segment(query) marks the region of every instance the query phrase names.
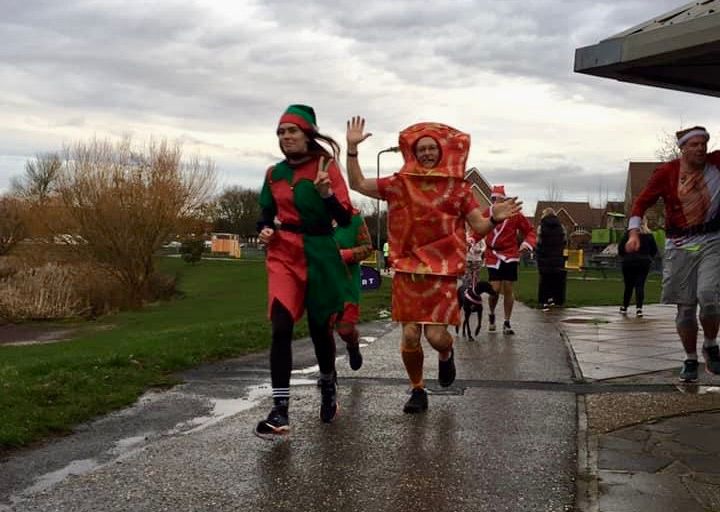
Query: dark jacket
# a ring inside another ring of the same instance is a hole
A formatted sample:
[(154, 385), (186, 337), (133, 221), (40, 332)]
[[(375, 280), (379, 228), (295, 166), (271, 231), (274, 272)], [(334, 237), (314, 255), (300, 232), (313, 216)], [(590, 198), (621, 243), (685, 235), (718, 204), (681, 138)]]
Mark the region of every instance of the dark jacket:
[(658, 249), (654, 237), (651, 233), (640, 233), (640, 247), (638, 251), (633, 253), (626, 253), (625, 246), (629, 237), (627, 230), (618, 245), (618, 254), (622, 259), (623, 265), (639, 263), (640, 262), (650, 262), (658, 254)]
[(542, 273), (558, 272), (564, 268), (564, 251), (566, 243), (566, 235), (563, 227), (556, 215), (547, 215), (542, 219), (539, 230), (536, 249), (536, 255), (538, 270)]

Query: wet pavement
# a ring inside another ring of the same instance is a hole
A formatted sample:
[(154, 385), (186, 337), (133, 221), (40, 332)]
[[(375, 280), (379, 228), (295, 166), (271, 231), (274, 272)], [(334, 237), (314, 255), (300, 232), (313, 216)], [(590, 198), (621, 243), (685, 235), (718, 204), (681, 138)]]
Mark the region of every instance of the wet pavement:
[[(135, 407), (82, 427), (78, 433), (0, 463), (0, 504), (13, 511), (226, 510), (470, 511), (571, 510), (574, 499), (576, 464), (576, 395), (571, 391), (572, 369), (565, 345), (553, 323), (532, 324), (537, 312), (519, 307), (515, 337), (483, 333), (476, 342), (459, 341), (456, 354), (459, 379), (449, 390), (436, 387), (437, 357), (432, 350), (426, 350), (426, 376), (431, 393), (429, 412), (421, 415), (403, 415), (402, 406), (407, 397), (407, 382), (398, 351), (399, 329), (389, 322), (363, 326), (365, 366), (358, 372), (350, 371), (344, 358), (338, 362), (340, 416), (331, 426), (320, 423), (318, 415), (319, 398), (309, 343), (297, 343), (290, 415), (293, 434), (286, 441), (268, 442), (251, 435), (254, 424), (266, 414), (271, 404), (266, 355), (260, 355), (203, 367), (186, 374), (187, 383), (159, 396), (143, 398)], [(223, 403), (232, 413), (217, 418), (213, 404)], [(143, 421), (150, 414), (156, 421)]]
[(703, 375), (697, 386), (678, 385), (676, 374), (683, 356), (674, 334), (673, 307), (647, 306), (645, 318), (621, 317), (615, 308), (558, 309), (545, 313), (517, 305), (513, 320), (516, 336), (488, 333), (485, 326), (477, 341), (456, 341), (457, 382), (446, 390), (436, 385), (437, 361), (434, 351), (426, 349), (425, 369), (431, 407), (425, 415), (409, 416), (401, 412), (408, 388), (398, 351), (399, 329), (389, 321), (362, 325), (364, 368), (353, 373), (338, 348), (340, 417), (331, 425), (323, 425), (317, 417), (319, 400), (312, 347), (306, 339), (295, 343), (291, 409), (292, 434), (286, 441), (266, 442), (251, 435), (254, 424), (266, 414), (271, 402), (266, 354), (261, 354), (201, 367), (183, 374), (186, 383), (166, 392), (145, 394), (135, 406), (79, 427), (74, 434), (0, 461), (0, 511), (288, 510), (419, 511), (696, 511), (720, 510), (720, 475), (716, 467), (720, 442), (716, 435), (720, 414), (720, 378)]
[(580, 428), (579, 445), (580, 449), (578, 510), (612, 512), (648, 511), (661, 512), (679, 511), (694, 512), (720, 511), (720, 438), (717, 434), (720, 424), (720, 377), (701, 372), (698, 385), (680, 384), (677, 378), (684, 355), (674, 327), (675, 307), (664, 305), (645, 306), (643, 318), (635, 317), (633, 309), (627, 317), (620, 315), (617, 307), (596, 307), (554, 311), (549, 314), (557, 322), (575, 354), (578, 374), (595, 385), (626, 387), (626, 392), (587, 394), (581, 407), (586, 413), (584, 428)]

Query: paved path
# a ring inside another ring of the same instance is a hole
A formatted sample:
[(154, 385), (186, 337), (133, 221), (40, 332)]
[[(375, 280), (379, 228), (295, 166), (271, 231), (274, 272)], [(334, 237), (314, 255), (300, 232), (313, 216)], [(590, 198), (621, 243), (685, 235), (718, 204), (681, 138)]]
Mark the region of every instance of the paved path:
[[(408, 388), (398, 352), (399, 328), (382, 333), (364, 349), (366, 365), (357, 373), (350, 372), (345, 361), (339, 362), (341, 417), (332, 425), (323, 425), (318, 418), (319, 396), (311, 369), (302, 369), (310, 360), (307, 348), (300, 350), (291, 406), (292, 437), (286, 442), (265, 442), (250, 434), (254, 423), (266, 414), (269, 407), (266, 361), (255, 357), (210, 366), (188, 373), (188, 383), (146, 403), (152, 413), (144, 412), (142, 404), (84, 427), (75, 435), (46, 446), (40, 454), (54, 456), (52, 465), (46, 465), (30, 452), (0, 464), (0, 475), (23, 475), (5, 489), (0, 501), (16, 511), (203, 511), (306, 511), (570, 511), (574, 500), (576, 464), (576, 395), (564, 387), (573, 383), (566, 347), (553, 323), (545, 322), (541, 313), (520, 306), (516, 317), (517, 336), (482, 334), (479, 342), (458, 341), (456, 356), (459, 380), (448, 390), (439, 390), (435, 384), (437, 361), (435, 354), (427, 350), (426, 368), (431, 394), (428, 414), (411, 416), (401, 412)], [(182, 414), (195, 408), (209, 418), (213, 410), (198, 408), (197, 404), (245, 404), (218, 421), (197, 421)], [(73, 439), (92, 443), (93, 436), (83, 434), (97, 429), (108, 432), (92, 450), (71, 451)], [(168, 428), (166, 419), (142, 429), (147, 414), (163, 417), (162, 410), (174, 416), (177, 423)], [(121, 431), (124, 421), (135, 426), (129, 431)]]
[[(619, 315), (617, 307), (596, 307), (552, 311), (550, 315), (570, 342), (581, 375), (596, 386), (597, 395), (588, 395), (585, 404), (588, 417), (598, 427), (585, 429), (585, 451), (580, 481), (589, 480), (591, 484), (584, 486), (580, 510), (591, 512), (671, 511), (692, 512), (720, 511), (720, 415), (716, 412), (696, 412), (720, 407), (720, 378), (701, 372), (699, 385), (679, 384), (677, 377), (684, 355), (674, 326), (675, 306), (652, 305), (644, 308), (645, 316), (637, 319), (632, 309), (629, 316)], [(602, 386), (613, 387), (620, 392), (601, 394)]]

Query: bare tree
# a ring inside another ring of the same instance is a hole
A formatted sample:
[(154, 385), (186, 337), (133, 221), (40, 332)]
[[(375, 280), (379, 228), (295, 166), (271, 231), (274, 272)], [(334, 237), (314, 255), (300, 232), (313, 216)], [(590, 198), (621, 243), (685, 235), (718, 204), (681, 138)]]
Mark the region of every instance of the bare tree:
[(655, 155), (658, 160), (662, 162), (672, 161), (680, 157), (680, 152), (675, 135), (664, 130), (663, 130), (662, 134), (657, 137), (660, 145), (656, 150)]
[(24, 212), (25, 210), (23, 203), (15, 198), (6, 196), (0, 198), (0, 256), (7, 254), (16, 244), (26, 236), (27, 232)]
[(32, 160), (26, 162), (24, 175), (14, 178), (11, 182), (11, 187), (13, 194), (26, 200), (36, 203), (42, 203), (52, 196), (55, 191), (62, 166), (61, 160), (58, 154), (52, 153), (39, 154)]
[(202, 163), (196, 159), (183, 162), (180, 145), (152, 141), (138, 151), (128, 138), (116, 144), (95, 140), (66, 148), (64, 154), (63, 171), (58, 182), (58, 190), (69, 219), (68, 228), (78, 246), (87, 251), (95, 260), (109, 268), (125, 285), (133, 303), (139, 305), (146, 294), (149, 279), (154, 270), (153, 256), (170, 234), (182, 232), (184, 222), (192, 218), (213, 191), (215, 180), (214, 164), (210, 161)]

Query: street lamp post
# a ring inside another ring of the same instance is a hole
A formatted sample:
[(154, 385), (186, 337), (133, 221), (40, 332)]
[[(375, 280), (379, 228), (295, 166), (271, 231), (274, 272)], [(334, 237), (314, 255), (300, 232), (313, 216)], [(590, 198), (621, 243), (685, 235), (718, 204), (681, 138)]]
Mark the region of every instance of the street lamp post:
[[(383, 255), (380, 243), (381, 237), (380, 238), (381, 229), (380, 200), (379, 197), (377, 201), (376, 220), (376, 239), (377, 255), (376, 259), (377, 261), (376, 266), (379, 273), (381, 271), (380, 260)], [(384, 153), (393, 152), (397, 152), (401, 149), (397, 146), (392, 146), (382, 150), (377, 153), (377, 164), (376, 162), (377, 179), (380, 180), (380, 155)]]

